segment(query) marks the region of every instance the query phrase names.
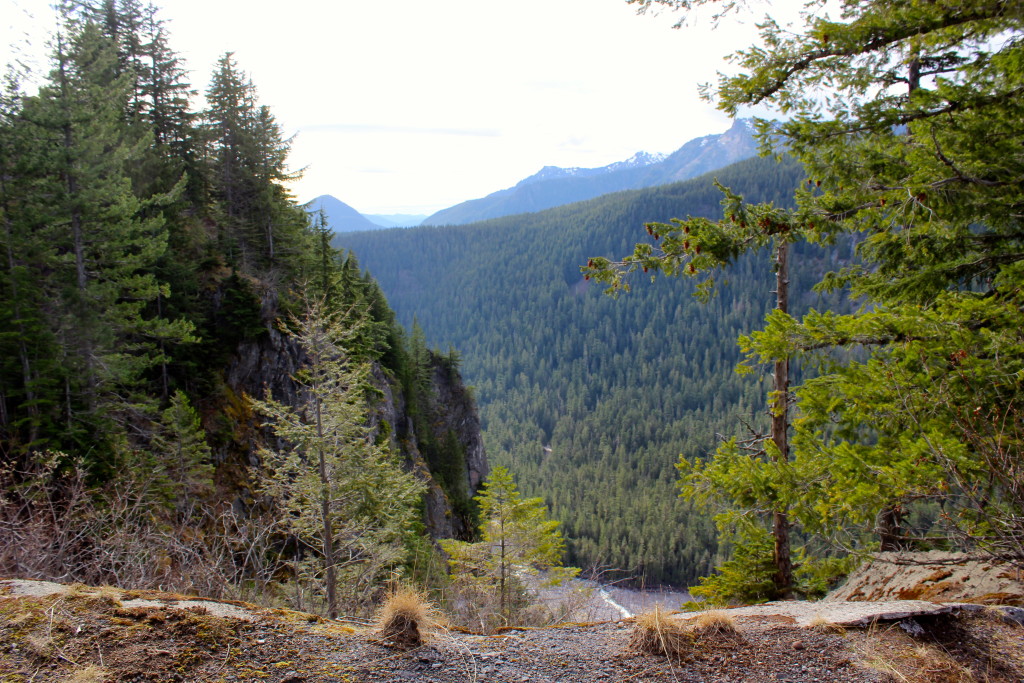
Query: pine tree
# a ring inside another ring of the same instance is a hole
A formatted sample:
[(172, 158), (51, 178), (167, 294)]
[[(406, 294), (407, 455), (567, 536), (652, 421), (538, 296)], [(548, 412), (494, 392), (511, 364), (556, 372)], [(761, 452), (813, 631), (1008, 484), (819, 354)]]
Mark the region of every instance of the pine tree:
[(19, 210), (49, 252), (54, 267), (39, 281), (51, 304), (46, 316), (60, 350), (61, 375), (55, 379), (62, 385), (62, 417), (70, 443), (101, 433), (111, 412), (144, 410), (142, 395), (145, 372), (161, 362), (160, 340), (189, 341), (192, 326), (184, 321), (171, 321), (149, 314), (146, 306), (164, 291), (150, 270), (167, 246), (161, 218), (144, 216), (140, 200), (133, 195), (125, 165), (140, 153), (140, 144), (126, 127), (122, 115), (129, 79), (116, 75), (116, 52), (94, 23), (69, 21), (70, 38), (58, 37), (50, 82), (24, 104), (23, 113), (36, 144), (21, 172), (26, 180), (31, 179), (33, 190)]
[(321, 302), (312, 302), (301, 320), (292, 320), (293, 333), (308, 358), (298, 377), (300, 405), (293, 407), (268, 396), (252, 403), (274, 436), (274, 441), (260, 451), (264, 462), (260, 488), (280, 511), (286, 526), (301, 547), (311, 549), (316, 566), (314, 573), (322, 576), (328, 615), (335, 618), (339, 610), (338, 583), (343, 576), (352, 600), (366, 598), (363, 593), (386, 571), (399, 566), (403, 558), (405, 537), (411, 531), (422, 486), (410, 473), (404, 472), (394, 456), (372, 438), (368, 417), (369, 363), (356, 363), (345, 349), (362, 321), (348, 319)]
[(23, 101), (17, 78), (11, 73), (0, 96), (0, 243), (2, 247), (3, 266), (0, 277), (0, 423), (0, 434), (10, 453), (22, 455), (32, 449), (41, 447), (58, 432), (55, 407), (60, 371), (54, 360), (56, 343), (46, 318), (47, 296), (42, 283), (46, 274), (56, 267), (56, 259), (34, 219), (34, 212), (39, 209), (32, 180), (26, 174), (37, 152), (32, 129), (21, 116)]
[(219, 61), (206, 95), (209, 106), (204, 114), (204, 126), (208, 142), (208, 178), (211, 194), (222, 209), (221, 241), (228, 250), (237, 250), (237, 261), (246, 270), (260, 271), (277, 266), (282, 251), (294, 250), (308, 223), (305, 213), (293, 204), (281, 183), (298, 176), (285, 168), (291, 141), (283, 137), (280, 127), (267, 106), (258, 106), (255, 87), (241, 72), (231, 53), (226, 53)]
[(549, 520), (543, 500), (538, 498), (523, 499), (507, 469), (499, 466), (493, 470), (475, 499), (479, 505), (481, 520), (481, 542), (471, 543), (454, 540), (441, 540), (442, 547), (448, 555), (454, 580), (480, 584), (497, 592), (500, 616), (507, 624), (513, 617), (514, 611), (519, 607), (526, 589), (522, 577), (536, 577), (541, 572), (547, 572), (546, 582), (552, 585), (574, 576), (579, 570), (561, 567), (565, 546), (557, 521)]
[[(958, 547), (981, 547), (1018, 562), (1024, 557), (1024, 478), (1009, 463), (1020, 455), (1021, 392), (1009, 378), (1020, 371), (1020, 261), (1023, 164), (1017, 147), (1024, 130), (1024, 106), (1021, 102), (1024, 7), (999, 0), (913, 3), (873, 0), (841, 3), (838, 18), (829, 17), (825, 3), (811, 5), (802, 31), (791, 32), (768, 20), (762, 28), (762, 46), (735, 54), (742, 73), (722, 78), (713, 96), (727, 113), (752, 104), (769, 104), (789, 115), (785, 122), (760, 124), (766, 147), (787, 150), (804, 163), (811, 184), (822, 189), (800, 202), (823, 218), (815, 231), (821, 241), (843, 232), (861, 232), (860, 263), (826, 277), (823, 290), (845, 287), (868, 303), (857, 315), (808, 314), (800, 322), (779, 314), (748, 341), (750, 356), (766, 361), (801, 353), (827, 371), (796, 391), (802, 416), (796, 423), (793, 493), (806, 525), (856, 548), (861, 542), (855, 530), (866, 527), (879, 535), (883, 549), (907, 546), (917, 536), (944, 530)], [(919, 501), (936, 501), (944, 508), (935, 528), (905, 529), (900, 518)], [(653, 0), (685, 9), (706, 4), (706, 0)], [(869, 358), (850, 361), (852, 347)]]
[[(744, 253), (770, 247), (775, 277), (776, 302), (773, 315), (789, 317), (790, 257), (794, 240), (805, 239), (813, 219), (808, 214), (799, 214), (769, 205), (746, 206), (742, 197), (719, 185), (725, 196), (722, 202), (724, 217), (716, 221), (700, 218), (647, 224), (646, 229), (655, 241), (636, 244), (633, 254), (615, 262), (603, 257), (591, 258), (582, 270), (587, 279), (593, 278), (607, 285), (607, 294), (630, 290), (628, 277), (641, 271), (654, 280), (658, 272), (671, 276), (704, 276), (694, 294), (707, 303), (715, 290), (714, 272), (729, 270)], [(705, 467), (700, 458), (680, 461), (682, 495), (710, 507), (724, 505), (731, 513), (763, 512), (771, 517), (775, 597), (788, 597), (795, 588), (791, 553), (789, 512), (782, 487), (754, 485), (764, 469), (787, 471), (790, 463), (789, 433), (790, 357), (784, 354), (772, 361), (773, 388), (769, 400), (770, 431), (767, 435), (756, 432), (743, 441), (733, 438), (720, 445), (714, 459)], [(724, 534), (739, 521), (734, 513), (718, 517)]]

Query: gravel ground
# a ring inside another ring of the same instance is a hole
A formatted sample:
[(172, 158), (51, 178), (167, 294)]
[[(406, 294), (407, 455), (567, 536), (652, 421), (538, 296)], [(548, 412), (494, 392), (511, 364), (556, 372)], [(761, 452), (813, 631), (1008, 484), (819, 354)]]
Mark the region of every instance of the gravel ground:
[(436, 630), (419, 647), (403, 648), (379, 639), (374, 630), (354, 624), (327, 622), (311, 615), (234, 603), (222, 611), (214, 601), (186, 602), (186, 597), (142, 591), (73, 587), (54, 594), (50, 587), (15, 595), (13, 583), (0, 581), (0, 683), (19, 681), (264, 681), (286, 683), (339, 681), (451, 683), (472, 681), (499, 682), (679, 681), (686, 682), (839, 681), (853, 683), (873, 681), (1024, 681), (1024, 629), (988, 612), (971, 615), (939, 615), (893, 626), (845, 630), (821, 630), (797, 627), (792, 617), (764, 615), (734, 617), (738, 636), (702, 639), (684, 660), (631, 651), (632, 620), (506, 631), (488, 635)]

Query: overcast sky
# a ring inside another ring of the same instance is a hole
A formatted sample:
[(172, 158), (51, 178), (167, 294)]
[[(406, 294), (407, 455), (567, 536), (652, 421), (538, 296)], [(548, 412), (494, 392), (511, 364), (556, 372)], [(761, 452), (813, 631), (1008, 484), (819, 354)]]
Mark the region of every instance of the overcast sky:
[[(638, 151), (671, 152), (693, 137), (725, 131), (729, 120), (698, 97), (698, 85), (729, 68), (722, 57), (755, 41), (753, 21), (728, 21), (714, 31), (709, 17), (696, 17), (675, 31), (676, 14), (637, 15), (634, 6), (615, 0), (163, 0), (161, 16), (168, 20), (172, 47), (185, 57), (196, 90), (205, 91), (216, 58), (229, 50), (256, 85), (261, 103), (270, 105), (287, 135), (296, 134), (291, 157), (292, 168), (307, 168), (292, 188), (299, 201), (330, 193), (364, 213), (428, 213), (511, 186), (545, 165), (595, 167), (625, 159)], [(5, 45), (41, 45), (54, 20), (47, 0), (0, 0)]]

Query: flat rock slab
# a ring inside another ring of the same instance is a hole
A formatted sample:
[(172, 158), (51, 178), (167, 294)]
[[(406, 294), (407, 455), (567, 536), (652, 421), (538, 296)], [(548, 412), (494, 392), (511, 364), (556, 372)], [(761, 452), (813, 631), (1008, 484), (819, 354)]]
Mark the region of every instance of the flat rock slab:
[[(720, 610), (726, 614), (738, 619), (748, 618), (785, 625), (808, 627), (825, 623), (841, 627), (863, 627), (879, 621), (896, 621), (914, 617), (938, 615), (964, 611), (972, 612), (983, 609), (982, 605), (963, 603), (946, 603), (942, 604), (916, 600), (895, 600), (882, 602), (796, 601), (780, 601), (751, 606)], [(699, 616), (701, 612), (677, 614), (673, 616), (680, 619), (691, 619)]]
[(50, 595), (61, 595), (69, 592), (69, 586), (48, 581), (36, 580), (12, 579), (8, 580), (0, 580), (0, 597), (8, 596), (13, 597), (29, 596), (34, 597), (44, 597)]
[(1024, 606), (1024, 572), (1021, 568), (983, 556), (941, 551), (923, 552), (891, 552), (879, 553), (852, 573), (841, 587), (829, 594), (824, 600), (853, 601), (917, 600), (939, 602), (965, 602)]
[(123, 608), (153, 608), (176, 609), (201, 608), (216, 616), (233, 618), (248, 621), (255, 621), (255, 616), (252, 611), (235, 605), (219, 601), (196, 599), (176, 599), (168, 597), (159, 599), (146, 599), (142, 598), (124, 599), (124, 591), (117, 589), (96, 589), (37, 580), (9, 579), (0, 581), (0, 597), (20, 597), (24, 596), (39, 597), (68, 595), (74, 592), (83, 595), (105, 595), (117, 598)]
[(133, 599), (120, 601), (123, 608), (154, 608), (177, 609), (199, 608), (215, 616), (239, 619), (245, 621), (255, 621), (255, 616), (251, 611), (234, 605), (220, 602), (204, 600), (164, 600)]

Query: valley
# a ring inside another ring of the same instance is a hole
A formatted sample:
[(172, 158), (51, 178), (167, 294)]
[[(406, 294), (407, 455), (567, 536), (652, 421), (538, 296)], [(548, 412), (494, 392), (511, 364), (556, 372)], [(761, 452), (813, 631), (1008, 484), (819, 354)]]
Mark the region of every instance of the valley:
[[(675, 466), (680, 456), (701, 457), (714, 449), (718, 435), (742, 434), (743, 424), (765, 424), (765, 384), (756, 376), (738, 376), (733, 369), (741, 357), (735, 338), (758, 327), (772, 302), (768, 264), (754, 257), (743, 259), (717, 297), (705, 306), (693, 297), (693, 283), (683, 280), (638, 281), (632, 291), (614, 300), (583, 278), (580, 269), (589, 257), (625, 252), (643, 236), (643, 222), (689, 215), (715, 216), (722, 196), (712, 183), (714, 178), (755, 200), (785, 202), (800, 173), (797, 165), (753, 158), (690, 181), (609, 195), (532, 214), (500, 218), (469, 225), (337, 234), (334, 243), (351, 251), (379, 284), (403, 324), (421, 326), (430, 346), (458, 349), (466, 382), (475, 388), (489, 459), (512, 469), (526, 493), (544, 497), (569, 538), (569, 563), (585, 568), (620, 570), (613, 578), (637, 584), (687, 586), (709, 572), (719, 558), (712, 520), (677, 498)], [(795, 310), (841, 308), (843, 300), (810, 291), (826, 269), (842, 265), (853, 252), (848, 242), (829, 252), (803, 248), (794, 267), (792, 288)]]

